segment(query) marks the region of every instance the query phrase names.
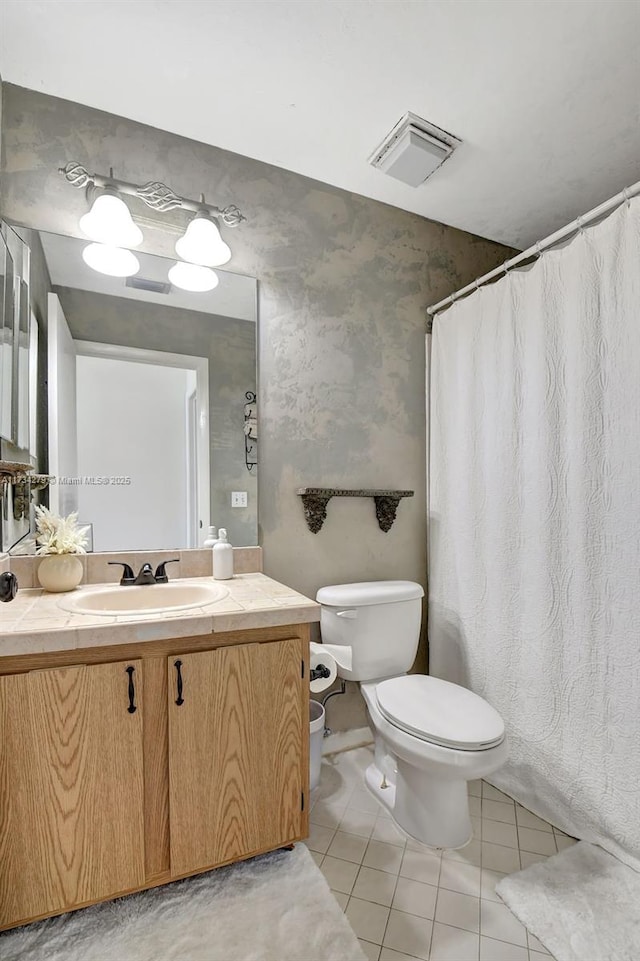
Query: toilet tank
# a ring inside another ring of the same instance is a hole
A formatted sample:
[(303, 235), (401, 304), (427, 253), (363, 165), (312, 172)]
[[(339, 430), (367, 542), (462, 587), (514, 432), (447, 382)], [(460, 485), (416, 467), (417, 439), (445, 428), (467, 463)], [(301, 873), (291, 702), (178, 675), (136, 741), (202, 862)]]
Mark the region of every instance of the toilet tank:
[(339, 669), (340, 676), (348, 680), (365, 681), (390, 677), (407, 672), (413, 664), (419, 641), (422, 609), (423, 588), (419, 584), (408, 581), (377, 581), (323, 587), (317, 592), (316, 599), (321, 606), (320, 626), (323, 643), (350, 646), (352, 650), (352, 670)]

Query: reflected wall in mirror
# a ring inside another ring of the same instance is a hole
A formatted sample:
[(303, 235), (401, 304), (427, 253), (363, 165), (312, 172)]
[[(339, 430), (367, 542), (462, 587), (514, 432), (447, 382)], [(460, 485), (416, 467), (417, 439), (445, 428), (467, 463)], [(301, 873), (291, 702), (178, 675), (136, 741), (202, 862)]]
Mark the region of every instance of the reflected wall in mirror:
[[(252, 278), (217, 269), (219, 284), (214, 290), (202, 293), (187, 292), (171, 285), (167, 275), (174, 261), (138, 252), (141, 270), (131, 278), (110, 277), (92, 270), (81, 258), (86, 242), (41, 232), (42, 264), (32, 256), (32, 270), (45, 269), (49, 280), (47, 329), (48, 367), (47, 406), (48, 442), (49, 504), (58, 514), (78, 510), (80, 523), (90, 526), (93, 551), (144, 550), (202, 547), (209, 524), (227, 528), (233, 546), (257, 545), (257, 467), (246, 469), (244, 430), (246, 391), (256, 391), (256, 336), (257, 282)], [(232, 507), (232, 492), (247, 492), (247, 507)]]
[(20, 237), (8, 224), (2, 223), (0, 230), (0, 439), (29, 454), (31, 446), (29, 412), (29, 353), (31, 341), (31, 314), (29, 296), (30, 250)]

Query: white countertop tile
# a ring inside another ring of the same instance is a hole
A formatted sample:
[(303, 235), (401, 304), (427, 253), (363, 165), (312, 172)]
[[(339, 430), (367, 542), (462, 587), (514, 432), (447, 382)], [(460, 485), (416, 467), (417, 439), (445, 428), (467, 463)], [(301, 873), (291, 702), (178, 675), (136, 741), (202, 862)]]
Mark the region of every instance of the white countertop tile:
[[(0, 605), (0, 657), (50, 652), (190, 636), (318, 621), (320, 608), (315, 602), (261, 573), (237, 574), (223, 584), (229, 592), (225, 598), (213, 604), (187, 610), (139, 615), (106, 615), (71, 613), (61, 609), (59, 602), (70, 594), (51, 594), (39, 589), (21, 589), (14, 601)], [(181, 578), (180, 584), (200, 584), (212, 578)], [(89, 592), (101, 587), (113, 587), (113, 585), (82, 585), (75, 590)]]

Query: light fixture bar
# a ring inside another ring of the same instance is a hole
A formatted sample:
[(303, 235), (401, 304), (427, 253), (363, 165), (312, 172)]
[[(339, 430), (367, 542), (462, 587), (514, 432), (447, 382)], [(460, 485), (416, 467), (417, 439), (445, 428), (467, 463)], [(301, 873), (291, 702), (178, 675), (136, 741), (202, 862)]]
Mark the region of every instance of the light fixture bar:
[(137, 197), (152, 209), (164, 212), (179, 208), (197, 213), (205, 211), (209, 214), (220, 218), (229, 227), (236, 226), (246, 219), (236, 204), (231, 204), (223, 208), (198, 200), (180, 197), (167, 185), (159, 181), (154, 181), (141, 185), (123, 181), (113, 177), (99, 174), (91, 174), (78, 162), (72, 161), (58, 171), (71, 185), (81, 189), (92, 186), (101, 189), (108, 187), (115, 188), (119, 193)]

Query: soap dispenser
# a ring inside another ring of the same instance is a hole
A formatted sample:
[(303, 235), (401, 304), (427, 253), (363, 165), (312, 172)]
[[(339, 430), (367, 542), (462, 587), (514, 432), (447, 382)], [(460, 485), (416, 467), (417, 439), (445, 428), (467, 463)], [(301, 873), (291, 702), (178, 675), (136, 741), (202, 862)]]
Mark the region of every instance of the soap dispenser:
[(233, 550), (232, 545), (228, 542), (226, 529), (220, 528), (218, 535), (218, 542), (214, 545), (212, 550), (213, 560), (213, 575), (214, 579), (223, 580), (233, 578)]
[(220, 541), (217, 534), (217, 530), (215, 526), (209, 526), (207, 538), (205, 540), (203, 546), (205, 548), (214, 548), (212, 547)]

